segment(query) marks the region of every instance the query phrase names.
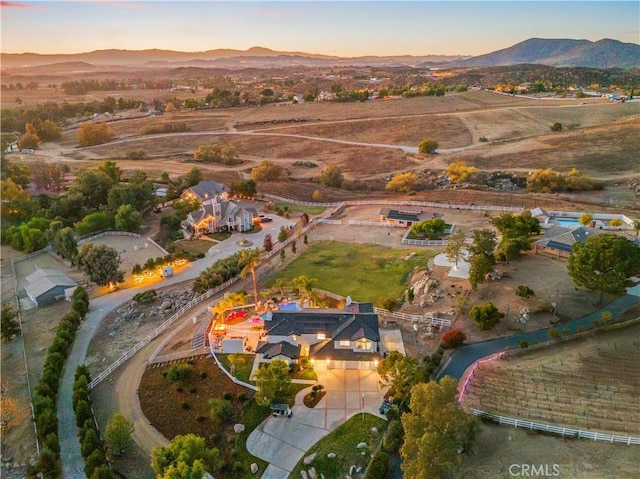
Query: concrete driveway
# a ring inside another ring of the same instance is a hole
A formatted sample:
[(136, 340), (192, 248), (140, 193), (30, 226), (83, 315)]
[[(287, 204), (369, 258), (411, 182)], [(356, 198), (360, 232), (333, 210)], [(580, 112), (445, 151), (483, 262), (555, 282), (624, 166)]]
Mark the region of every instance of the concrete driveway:
[(281, 479), (287, 476), (309, 449), (324, 436), (344, 423), (348, 418), (363, 411), (362, 402), (364, 397), (364, 411), (382, 417), (377, 411), (384, 397), (384, 390), (378, 385), (379, 377), (376, 371), (364, 370), (329, 370), (317, 364), (318, 384), (325, 386), (326, 396), (312, 409), (303, 406), (303, 397), (310, 389), (301, 390), (297, 395), (291, 418), (277, 417), (270, 417), (251, 433), (247, 440), (247, 448), (250, 453), (270, 463), (261, 479)]

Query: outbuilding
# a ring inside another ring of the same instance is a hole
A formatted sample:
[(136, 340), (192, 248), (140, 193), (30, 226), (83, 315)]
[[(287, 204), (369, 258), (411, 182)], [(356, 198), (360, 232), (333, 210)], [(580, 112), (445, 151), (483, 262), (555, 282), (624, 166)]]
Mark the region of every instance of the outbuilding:
[(51, 304), (60, 299), (65, 299), (65, 292), (69, 289), (77, 286), (77, 283), (66, 275), (61, 271), (56, 269), (38, 269), (34, 272), (25, 278), (29, 284), (25, 287), (26, 294), (36, 305), (41, 306)]

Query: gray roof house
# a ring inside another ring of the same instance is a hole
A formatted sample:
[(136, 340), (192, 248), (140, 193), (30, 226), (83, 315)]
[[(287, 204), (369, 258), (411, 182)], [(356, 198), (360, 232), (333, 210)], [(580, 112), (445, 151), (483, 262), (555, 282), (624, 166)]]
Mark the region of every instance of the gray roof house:
[(550, 253), (558, 257), (562, 256), (567, 257), (572, 253), (572, 245), (576, 242), (585, 242), (588, 237), (606, 233), (606, 231), (599, 229), (581, 226), (569, 229), (565, 227), (553, 226), (545, 230), (543, 238), (533, 244), (535, 254), (545, 252)]
[(241, 204), (216, 197), (202, 203), (201, 209), (191, 212), (183, 223), (183, 227), (190, 229), (197, 235), (225, 231), (238, 231), (242, 232), (252, 230), (254, 218), (258, 218), (256, 207), (243, 205)]
[[(299, 348), (299, 356), (306, 357), (317, 362), (321, 361), (331, 368), (352, 369), (375, 369), (380, 359), (379, 351), (380, 335), (378, 325), (378, 317), (370, 303), (353, 303), (342, 309), (306, 308), (299, 311), (274, 311), (264, 322), (267, 343), (272, 345), (269, 349), (266, 344), (261, 346), (262, 350), (269, 355), (282, 348), (283, 353), (288, 347), (282, 342)], [(262, 360), (269, 360), (264, 355)]]
[(208, 200), (218, 197), (227, 199), (228, 195), (228, 188), (224, 185), (213, 180), (201, 182), (194, 186), (188, 188), (181, 194), (180, 199), (197, 199), (201, 204)]
[(77, 286), (77, 283), (59, 270), (53, 269), (39, 269), (25, 278), (29, 284), (24, 288), (27, 295), (35, 304), (39, 306), (51, 304), (60, 299), (65, 298), (65, 291), (69, 289)]

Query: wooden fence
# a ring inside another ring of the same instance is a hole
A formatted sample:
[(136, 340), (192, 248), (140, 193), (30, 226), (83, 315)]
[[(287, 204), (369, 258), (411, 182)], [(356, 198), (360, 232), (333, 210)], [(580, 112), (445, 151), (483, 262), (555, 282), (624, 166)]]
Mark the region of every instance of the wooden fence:
[(427, 324), (440, 327), (450, 327), (451, 321), (447, 319), (438, 318), (431, 316), (412, 315), (406, 313), (389, 311), (381, 308), (374, 307), (374, 312), (380, 316), (384, 316), (421, 323)]
[(93, 241), (100, 238), (108, 236), (127, 236), (136, 238), (140, 238), (140, 234), (123, 231), (106, 231), (81, 239), (77, 243), (77, 245), (80, 246), (88, 242)]
[(190, 358), (209, 354), (210, 352), (209, 348), (205, 346), (199, 348), (183, 351), (173, 353), (164, 355), (159, 355), (153, 358), (149, 358), (149, 364), (158, 364)]

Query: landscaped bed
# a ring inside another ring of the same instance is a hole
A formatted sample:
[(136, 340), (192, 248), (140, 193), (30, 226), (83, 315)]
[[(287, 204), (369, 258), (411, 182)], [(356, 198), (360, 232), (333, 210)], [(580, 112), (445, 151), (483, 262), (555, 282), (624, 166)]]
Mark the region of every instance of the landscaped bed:
[[(317, 457), (308, 465), (304, 465), (302, 459), (296, 466), (289, 476), (291, 478), (300, 478), (302, 469), (307, 470), (311, 467), (315, 467), (319, 478), (321, 473), (326, 478), (335, 478), (344, 477), (349, 474), (349, 468), (353, 465), (365, 469), (378, 442), (382, 440), (383, 433), (387, 424), (385, 420), (370, 414), (364, 413), (355, 415), (315, 444), (303, 457), (307, 457), (315, 453)], [(358, 444), (363, 442), (367, 444), (368, 448), (358, 449)], [(330, 453), (335, 454), (335, 458), (327, 458)], [(377, 428), (378, 433), (371, 432), (373, 427)]]
[[(246, 438), (269, 414), (269, 407), (258, 407), (252, 397), (254, 392), (232, 382), (217, 366), (214, 360), (201, 358), (193, 361), (193, 370), (189, 378), (181, 384), (171, 382), (164, 376), (172, 366), (146, 369), (139, 387), (140, 404), (145, 415), (153, 426), (169, 439), (179, 434), (193, 433), (204, 437), (208, 446), (219, 448), (226, 462), (223, 470), (215, 473), (216, 479), (247, 477), (251, 475), (249, 468), (252, 462), (257, 463), (261, 474), (267, 466), (265, 462), (249, 454), (246, 449)], [(228, 398), (232, 406), (231, 418), (218, 425), (210, 417), (209, 400), (213, 398)], [(236, 434), (232, 426), (237, 423), (244, 424), (245, 432)]]

